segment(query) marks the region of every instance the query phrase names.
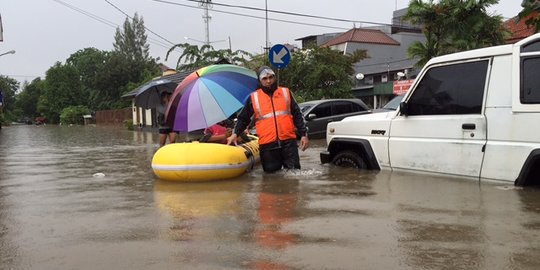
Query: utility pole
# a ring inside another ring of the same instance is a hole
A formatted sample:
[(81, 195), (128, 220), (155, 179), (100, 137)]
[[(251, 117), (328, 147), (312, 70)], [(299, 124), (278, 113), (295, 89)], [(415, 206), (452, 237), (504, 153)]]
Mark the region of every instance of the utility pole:
[(267, 55), (270, 48), (269, 43), (269, 34), (268, 17), (268, 9), (267, 0), (265, 0), (265, 15), (266, 33), (265, 50), (265, 54)]
[(200, 5), (204, 8), (204, 12), (203, 19), (205, 23), (205, 45), (210, 45), (209, 29), (209, 25), (211, 17), (209, 14), (209, 8), (211, 8), (211, 1), (213, 0), (201, 0), (201, 1)]

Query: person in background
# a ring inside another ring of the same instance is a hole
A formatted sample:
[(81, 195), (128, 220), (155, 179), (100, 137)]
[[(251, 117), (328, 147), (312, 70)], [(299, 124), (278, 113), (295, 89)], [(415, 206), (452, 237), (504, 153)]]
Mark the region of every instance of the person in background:
[(301, 169), (300, 165), (296, 131), (300, 134), (300, 149), (303, 151), (308, 148), (309, 141), (307, 135), (307, 129), (300, 109), (291, 92), (288, 88), (281, 86), (277, 87), (277, 79), (273, 70), (268, 67), (264, 66), (259, 69), (258, 76), (260, 84), (260, 88), (253, 92), (243, 108), (237, 116), (238, 120), (236, 124), (232, 135), (227, 138), (227, 144), (237, 144), (237, 139), (246, 129), (251, 121), (251, 117), (254, 116), (256, 130), (259, 138), (260, 154), (261, 161), (264, 171), (270, 173), (283, 169)]
[(169, 103), (172, 94), (167, 92), (162, 92), (160, 98), (161, 96), (161, 103), (155, 108), (158, 114), (159, 136), (159, 143), (161, 147), (165, 145), (168, 137), (169, 139), (169, 143), (176, 143), (176, 132), (173, 132), (172, 128), (168, 126), (165, 122), (165, 112)]
[(218, 143), (227, 144), (227, 137), (231, 135), (232, 131), (230, 128), (227, 128), (225, 123), (221, 122), (220, 122), (209, 127), (204, 130), (204, 135), (202, 139), (200, 140), (201, 142)]

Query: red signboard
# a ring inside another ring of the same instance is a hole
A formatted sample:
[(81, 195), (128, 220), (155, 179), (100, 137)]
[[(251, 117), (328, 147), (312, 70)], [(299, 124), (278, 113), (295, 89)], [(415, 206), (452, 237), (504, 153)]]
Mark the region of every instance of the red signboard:
[(412, 85), (414, 81), (413, 79), (409, 80), (404, 80), (394, 81), (393, 86), (393, 94), (396, 95), (402, 95), (406, 93)]

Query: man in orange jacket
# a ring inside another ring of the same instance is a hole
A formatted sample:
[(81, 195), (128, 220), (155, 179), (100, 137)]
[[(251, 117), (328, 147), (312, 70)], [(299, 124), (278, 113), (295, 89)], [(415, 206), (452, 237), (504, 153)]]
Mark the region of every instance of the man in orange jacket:
[(268, 67), (264, 66), (259, 69), (259, 74), (260, 88), (251, 94), (244, 107), (239, 114), (237, 118), (238, 119), (233, 134), (227, 138), (228, 144), (236, 143), (237, 138), (247, 128), (254, 116), (256, 130), (259, 137), (260, 155), (262, 165), (265, 172), (274, 172), (283, 168), (290, 169), (300, 169), (300, 165), (296, 132), (301, 136), (300, 143), (300, 148), (303, 152), (308, 147), (309, 141), (307, 135), (307, 130), (302, 113), (290, 90), (287, 87), (277, 86), (277, 80), (274, 71)]

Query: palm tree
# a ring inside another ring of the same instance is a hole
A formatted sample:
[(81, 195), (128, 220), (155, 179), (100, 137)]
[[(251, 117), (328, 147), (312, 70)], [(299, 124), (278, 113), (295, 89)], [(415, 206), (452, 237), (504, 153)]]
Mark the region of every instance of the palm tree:
[(181, 70), (192, 70), (201, 67), (213, 64), (225, 58), (229, 63), (239, 65), (245, 65), (245, 64), (251, 56), (251, 54), (242, 50), (237, 50), (233, 52), (229, 49), (223, 50), (216, 50), (210, 45), (202, 45), (200, 48), (196, 45), (192, 45), (188, 43), (181, 44), (177, 44), (169, 49), (166, 55), (166, 60), (168, 59), (169, 55), (174, 49), (179, 48), (184, 49), (177, 61), (177, 65), (176, 69)]
[(417, 66), (422, 66), (433, 57), (450, 53), (501, 44), (503, 44), (505, 39), (509, 34), (503, 26), (502, 16), (498, 15), (488, 15), (487, 8), (492, 5), (496, 4), (500, 0), (441, 0), (437, 2), (430, 0), (426, 1), (418, 0), (411, 0), (406, 19), (413, 23), (423, 25), (426, 38), (426, 43), (417, 42), (412, 44), (408, 51), (409, 57), (420, 57)]

